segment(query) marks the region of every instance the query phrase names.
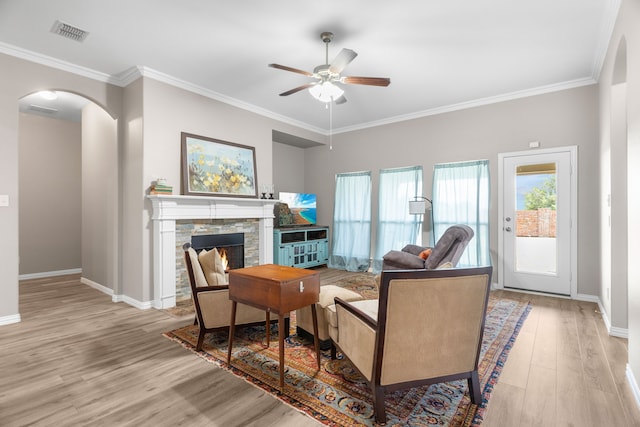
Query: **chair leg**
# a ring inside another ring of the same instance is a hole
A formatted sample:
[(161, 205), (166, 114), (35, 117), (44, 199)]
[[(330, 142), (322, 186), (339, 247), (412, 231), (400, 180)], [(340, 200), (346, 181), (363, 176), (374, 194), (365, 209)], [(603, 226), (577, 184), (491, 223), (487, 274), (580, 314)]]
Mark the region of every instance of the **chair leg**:
[(197, 325), (198, 324), (198, 320), (197, 316), (195, 316), (193, 325)]
[(290, 319), (288, 316), (284, 321), (285, 324), (284, 329), (285, 327), (284, 336), (285, 338), (289, 337), (290, 333)]
[(478, 405), (482, 402), (482, 394), (480, 388), (479, 376), (477, 371), (471, 371), (471, 375), (468, 379), (468, 384), (470, 396), (472, 403)]
[(202, 346), (205, 334), (205, 331), (203, 327), (201, 326), (199, 330), (198, 340), (196, 346), (196, 351), (200, 351), (202, 350)]
[(385, 407), (385, 399), (384, 389), (380, 387), (374, 386), (376, 385), (372, 386), (373, 390), (373, 397), (374, 411), (375, 419), (377, 423), (383, 424), (387, 422)]
[(335, 344), (331, 339), (330, 341), (330, 356), (331, 360), (335, 360), (336, 358), (337, 350)]

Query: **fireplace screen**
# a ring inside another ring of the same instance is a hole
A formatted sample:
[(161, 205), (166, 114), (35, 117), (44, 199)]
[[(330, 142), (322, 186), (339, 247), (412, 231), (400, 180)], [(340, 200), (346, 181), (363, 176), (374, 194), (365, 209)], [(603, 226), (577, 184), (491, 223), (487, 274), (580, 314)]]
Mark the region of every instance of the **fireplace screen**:
[(244, 233), (226, 233), (223, 234), (195, 235), (191, 237), (191, 245), (196, 251), (200, 251), (204, 249), (209, 250), (216, 248), (222, 258), (226, 271), (244, 267)]

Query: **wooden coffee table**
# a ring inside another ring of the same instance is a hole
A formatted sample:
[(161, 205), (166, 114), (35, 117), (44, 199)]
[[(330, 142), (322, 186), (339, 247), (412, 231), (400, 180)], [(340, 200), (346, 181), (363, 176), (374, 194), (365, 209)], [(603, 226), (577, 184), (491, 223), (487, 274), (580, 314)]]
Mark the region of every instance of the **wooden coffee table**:
[(266, 311), (266, 341), (268, 346), (270, 337), (269, 313), (278, 314), (279, 346), (279, 360), (280, 388), (284, 388), (284, 318), (286, 313), (311, 305), (314, 333), (314, 342), (318, 366), (320, 370), (320, 353), (317, 321), (316, 304), (319, 300), (320, 282), (319, 273), (309, 270), (272, 264), (267, 264), (258, 266), (239, 269), (234, 269), (229, 272), (229, 297), (232, 302), (227, 363), (230, 364), (235, 326), (236, 309), (238, 302)]

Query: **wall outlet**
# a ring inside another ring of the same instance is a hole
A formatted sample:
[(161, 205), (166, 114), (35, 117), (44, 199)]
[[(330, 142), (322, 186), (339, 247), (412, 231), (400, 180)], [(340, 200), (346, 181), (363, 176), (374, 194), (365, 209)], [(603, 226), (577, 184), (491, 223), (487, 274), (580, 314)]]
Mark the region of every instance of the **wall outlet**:
[(8, 207), (9, 205), (9, 196), (7, 195), (0, 195), (0, 207)]
[(531, 141), (533, 142), (529, 142), (529, 148), (539, 148), (540, 146), (540, 145), (539, 141)]

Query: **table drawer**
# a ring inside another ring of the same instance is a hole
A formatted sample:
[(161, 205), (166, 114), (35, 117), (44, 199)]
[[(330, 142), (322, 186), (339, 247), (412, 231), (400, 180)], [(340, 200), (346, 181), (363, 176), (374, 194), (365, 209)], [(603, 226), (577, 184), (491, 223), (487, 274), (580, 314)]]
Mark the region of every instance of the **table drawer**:
[(313, 276), (309, 276), (295, 280), (290, 280), (281, 284), (280, 291), (280, 306), (283, 312), (288, 312), (319, 302), (319, 296), (320, 284), (319, 275), (315, 275)]
[(252, 267), (229, 271), (229, 298), (235, 301), (253, 306), (264, 310), (283, 314), (318, 302), (319, 298), (320, 280), (318, 272), (296, 268), (272, 265), (265, 265), (257, 267)]

